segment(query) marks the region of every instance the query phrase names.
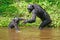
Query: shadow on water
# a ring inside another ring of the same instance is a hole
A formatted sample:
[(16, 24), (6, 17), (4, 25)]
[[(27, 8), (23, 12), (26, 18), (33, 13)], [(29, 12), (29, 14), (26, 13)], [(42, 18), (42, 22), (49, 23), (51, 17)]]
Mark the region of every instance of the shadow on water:
[(14, 29), (10, 30), (9, 30), (6, 28), (3, 29), (2, 27), (0, 30), (0, 40), (60, 40), (60, 29), (51, 29), (47, 28), (42, 30), (38, 30), (37, 28), (21, 28), (20, 32), (16, 32)]

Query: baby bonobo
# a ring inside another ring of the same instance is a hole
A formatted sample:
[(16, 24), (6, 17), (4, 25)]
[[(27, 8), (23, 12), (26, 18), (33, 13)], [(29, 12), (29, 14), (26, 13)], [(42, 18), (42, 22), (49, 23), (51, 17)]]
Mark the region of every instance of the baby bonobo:
[(19, 21), (24, 20), (26, 19), (22, 18), (14, 17), (16, 18), (13, 18), (11, 22), (10, 22), (8, 26), (9, 28), (10, 29), (15, 28), (17, 32), (18, 30), (19, 32), (18, 23), (19, 25)]

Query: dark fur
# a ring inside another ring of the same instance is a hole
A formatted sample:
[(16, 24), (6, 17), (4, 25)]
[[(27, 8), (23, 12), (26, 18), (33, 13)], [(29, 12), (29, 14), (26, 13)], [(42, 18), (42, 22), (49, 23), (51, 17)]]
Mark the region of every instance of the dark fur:
[(20, 30), (18, 28), (19, 21), (23, 20), (25, 19), (16, 17), (14, 18), (13, 18), (11, 22), (8, 24), (10, 25), (8, 25), (10, 29), (15, 28), (16, 30)]
[(43, 28), (47, 25), (51, 23), (52, 21), (48, 13), (40, 6), (36, 4), (32, 4), (28, 5), (28, 8), (27, 8), (29, 12), (32, 12), (32, 18), (29, 20), (23, 21), (26, 23), (32, 23), (36, 21), (36, 16), (40, 18), (42, 21), (41, 26), (40, 24), (39, 28)]

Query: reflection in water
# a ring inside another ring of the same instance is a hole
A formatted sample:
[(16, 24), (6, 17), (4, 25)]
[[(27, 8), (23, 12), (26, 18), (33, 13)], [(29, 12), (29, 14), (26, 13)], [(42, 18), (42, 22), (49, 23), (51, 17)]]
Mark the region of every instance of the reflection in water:
[(13, 30), (9, 30), (9, 39), (12, 40), (20, 40), (19, 37), (19, 32), (18, 34), (15, 30), (11, 29)]
[(60, 40), (60, 29), (54, 29), (52, 32), (53, 39), (56, 40)]
[(44, 29), (40, 31), (40, 40), (52, 40), (52, 29)]
[[(60, 40), (60, 29), (48, 29), (48, 28), (41, 30), (36, 29), (38, 28), (28, 28), (30, 29), (27, 28), (19, 30), (22, 31), (17, 33), (14, 29), (10, 30), (4, 29), (0, 29), (0, 40)], [(3, 30), (4, 30), (4, 31), (3, 32)]]

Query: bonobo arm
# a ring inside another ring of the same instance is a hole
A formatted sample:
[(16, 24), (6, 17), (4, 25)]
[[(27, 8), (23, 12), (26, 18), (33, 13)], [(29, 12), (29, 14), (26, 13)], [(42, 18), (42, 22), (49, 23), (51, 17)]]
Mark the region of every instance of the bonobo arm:
[(26, 20), (25, 23), (31, 23), (35, 22), (36, 18), (35, 10), (33, 10), (32, 13), (32, 18), (30, 20)]
[(26, 20), (23, 18), (19, 18), (19, 20)]

